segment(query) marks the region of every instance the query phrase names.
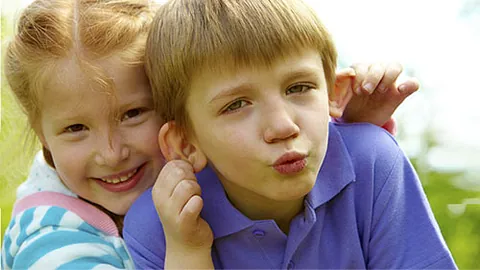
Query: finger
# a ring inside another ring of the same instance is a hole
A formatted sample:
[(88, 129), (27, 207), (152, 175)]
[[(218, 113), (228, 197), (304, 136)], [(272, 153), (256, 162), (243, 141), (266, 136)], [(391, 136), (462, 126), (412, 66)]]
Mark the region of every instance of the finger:
[(192, 196), (188, 201), (183, 208), (179, 216), (179, 221), (180, 231), (185, 232), (190, 232), (195, 230), (197, 226), (199, 216), (203, 207), (203, 199), (199, 196)]
[(368, 72), (368, 65), (366, 64), (362, 64), (358, 63), (351, 66), (354, 70), (355, 72), (355, 80), (353, 85), (353, 89), (356, 94), (359, 95), (362, 93), (362, 87), (361, 87), (363, 80), (364, 82), (365, 77)]
[(196, 180), (192, 167), (189, 163), (182, 160), (172, 160), (174, 161), (167, 162), (161, 171), (153, 187), (152, 192), (152, 198), (157, 209), (162, 208), (172, 195), (175, 188), (179, 182), (186, 179)]
[(171, 210), (174, 214), (179, 215), (189, 200), (194, 196), (201, 196), (201, 187), (196, 181), (192, 180), (184, 180), (179, 182), (174, 191), (171, 197), (171, 201), (170, 206)]
[(350, 67), (339, 70), (339, 71), (336, 72), (336, 77), (339, 78), (346, 78), (355, 76), (356, 74), (354, 69)]
[(394, 84), (397, 79), (403, 70), (403, 67), (398, 63), (392, 63), (387, 65), (384, 75), (380, 82), (378, 86), (378, 90), (383, 93), (387, 91), (391, 86), (394, 86)]
[(196, 180), (195, 174), (194, 174), (192, 165), (184, 160), (174, 160), (167, 163), (162, 170), (157, 180), (159, 183), (158, 187), (167, 190), (171, 190), (168, 194), (170, 198), (174, 189), (180, 181), (188, 179), (189, 180)]
[(369, 68), (364, 80), (362, 83), (362, 87), (367, 93), (371, 94), (377, 87), (379, 83), (383, 77), (385, 73), (385, 69), (384, 65), (380, 64), (372, 64)]
[(409, 78), (404, 82), (400, 84), (399, 84), (398, 88), (397, 88), (400, 93), (406, 97), (407, 97), (415, 92), (419, 89), (420, 85), (418, 79), (414, 78)]

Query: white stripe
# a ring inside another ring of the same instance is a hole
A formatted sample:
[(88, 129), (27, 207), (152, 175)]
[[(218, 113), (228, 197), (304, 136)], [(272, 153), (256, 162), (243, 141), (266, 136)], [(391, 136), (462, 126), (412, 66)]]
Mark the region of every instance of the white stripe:
[(35, 232), (40, 227), (40, 223), (43, 219), (45, 217), (45, 213), (52, 207), (50, 206), (39, 206), (35, 208), (33, 215), (33, 219), (29, 225), (27, 226), (26, 231), (27, 236)]
[(20, 254), (23, 250), (27, 248), (38, 239), (44, 236), (53, 231), (53, 227), (51, 226), (47, 226), (49, 227), (44, 227), (39, 229), (39, 233), (36, 236), (27, 238), (26, 240), (22, 242), (20, 247), (18, 251), (17, 250), (17, 254)]
[(78, 215), (73, 212), (69, 211), (67, 211), (62, 218), (59, 223), (58, 226), (62, 227), (71, 228), (77, 228), (85, 222), (78, 216)]
[(104, 238), (113, 244), (116, 250), (123, 250), (126, 252), (127, 258), (122, 258), (124, 259), (123, 262), (126, 269), (135, 269), (131, 256), (125, 243), (123, 239), (115, 236), (109, 236)]
[[(92, 268), (92, 270), (95, 269), (118, 269), (118, 268), (111, 266), (113, 265), (99, 264)], [(134, 269), (132, 268), (121, 268), (124, 269)]]
[(105, 244), (89, 243), (82, 243), (80, 244), (74, 244), (63, 247), (52, 251), (48, 253), (35, 262), (31, 267), (33, 269), (52, 269), (57, 268), (64, 264), (76, 259), (84, 257), (100, 257), (106, 255), (118, 256), (113, 248)]
[[(18, 247), (16, 243), (20, 232), (20, 226), (19, 221), (23, 215), (24, 213), (23, 211), (22, 213), (16, 216), (14, 222), (15, 220), (15, 224), (12, 228), (9, 235), (8, 236), (10, 237), (11, 243), (10, 247), (8, 251), (13, 258), (16, 254), (18, 250)], [(7, 235), (4, 236), (7, 237)]]
[(112, 243), (113, 243), (115, 249), (120, 249), (121, 247), (125, 247), (124, 241), (123, 239), (116, 236), (105, 236), (104, 238), (108, 241)]

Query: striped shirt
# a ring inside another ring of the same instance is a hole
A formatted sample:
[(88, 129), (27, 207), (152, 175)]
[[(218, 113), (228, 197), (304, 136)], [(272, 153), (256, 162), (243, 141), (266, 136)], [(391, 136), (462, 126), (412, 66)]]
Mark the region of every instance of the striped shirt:
[[(11, 220), (4, 237), (1, 262), (3, 269), (128, 269), (134, 269), (133, 263), (123, 240), (119, 235), (118, 230), (111, 218), (103, 212), (92, 205), (74, 196), (61, 182), (52, 169), (44, 161), (41, 153), (36, 156), (29, 178), (19, 189)], [(46, 181), (47, 174), (49, 179), (47, 185), (38, 184)]]

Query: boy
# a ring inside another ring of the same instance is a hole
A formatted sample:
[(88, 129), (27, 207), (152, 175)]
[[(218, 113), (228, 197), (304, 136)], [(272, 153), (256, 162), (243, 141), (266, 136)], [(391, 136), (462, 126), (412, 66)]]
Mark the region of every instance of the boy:
[(144, 194), (132, 207), (125, 220), (124, 236), (138, 268), (171, 268), (187, 267), (243, 268), (457, 268), (445, 244), (413, 168), (395, 142), (385, 131), (367, 124), (329, 124), (329, 115), (340, 118), (349, 95), (342, 77), (335, 79), (336, 51), (329, 35), (314, 13), (303, 2), (296, 0), (189, 0), (167, 2), (160, 10), (154, 22), (147, 46), (147, 67), (153, 87), (158, 110), (167, 123), (160, 131), (159, 144), (166, 158), (171, 161), (162, 171), (152, 192)]

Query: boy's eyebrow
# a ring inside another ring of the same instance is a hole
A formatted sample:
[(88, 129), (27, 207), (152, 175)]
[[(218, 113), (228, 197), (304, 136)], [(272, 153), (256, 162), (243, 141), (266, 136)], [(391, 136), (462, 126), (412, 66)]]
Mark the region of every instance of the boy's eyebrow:
[[(322, 69), (317, 67), (305, 66), (306, 67), (301, 67), (293, 70), (289, 70), (285, 71), (283, 77), (286, 78), (285, 81), (291, 81), (299, 78), (308, 77), (312, 78), (313, 76), (316, 80), (320, 79), (320, 74), (322, 71)], [(227, 88), (223, 89), (209, 101), (209, 105), (210, 104), (219, 99), (237, 95), (240, 93), (249, 91), (250, 89), (254, 87), (252, 84), (247, 82), (248, 83), (243, 83)]]
[(285, 74), (288, 82), (289, 81), (299, 78), (306, 77), (315, 77), (315, 79), (319, 79), (320, 76), (319, 76), (322, 71), (320, 68), (314, 68), (306, 67), (308, 68), (303, 68), (294, 70), (290, 70)]
[(209, 105), (210, 104), (219, 99), (228, 97), (238, 95), (239, 93), (246, 92), (253, 87), (252, 84), (248, 83), (241, 83), (243, 84), (235, 85), (235, 86), (223, 89), (209, 101)]

